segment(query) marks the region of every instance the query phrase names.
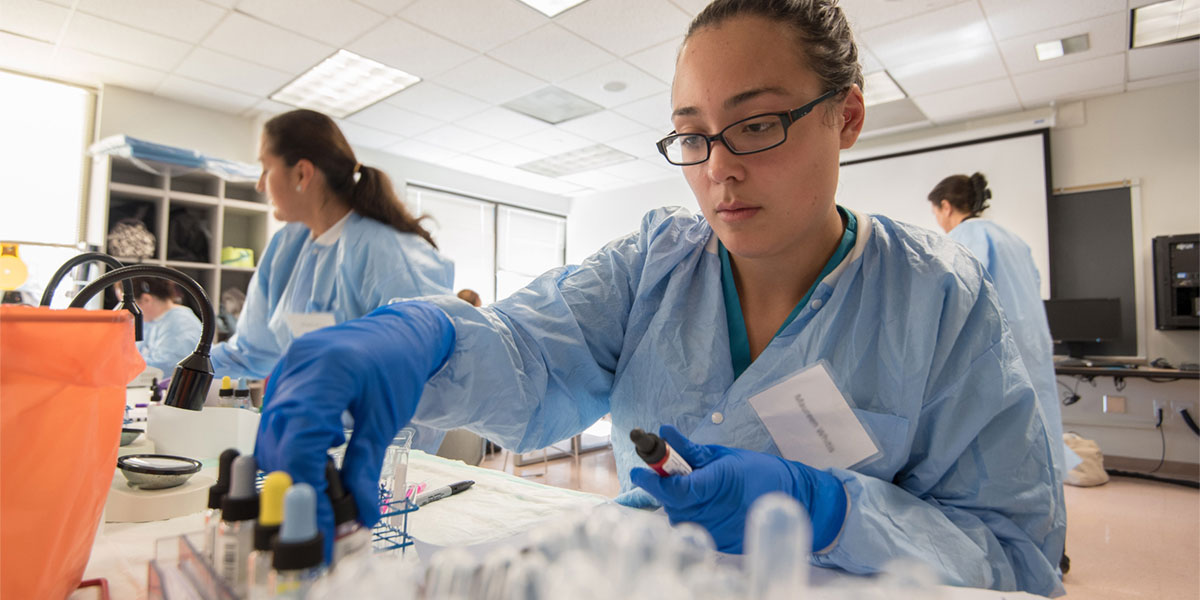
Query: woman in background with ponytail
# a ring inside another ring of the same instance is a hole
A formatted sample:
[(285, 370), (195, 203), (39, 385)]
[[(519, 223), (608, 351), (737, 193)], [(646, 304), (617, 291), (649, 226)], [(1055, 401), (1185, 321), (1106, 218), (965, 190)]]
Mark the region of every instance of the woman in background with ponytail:
[(360, 164), (338, 126), (326, 115), (310, 110), (295, 110), (273, 117), (263, 127), (259, 158), (263, 168), (257, 189), (273, 203), (275, 218), (287, 224), (273, 236), (250, 283), (234, 337), (214, 347), (211, 353), (215, 376), (265, 378), (294, 339), (310, 330), (361, 317), (395, 299), (452, 293), (453, 262), (439, 253), (431, 236), (402, 204), (385, 172)]
[(1078, 458), (1062, 443), (1062, 421), (1053, 362), (1053, 345), (1040, 292), (1040, 277), (1028, 245), (1017, 236), (992, 221), (979, 218), (989, 206), (987, 202), (992, 196), (985, 176), (979, 172), (968, 177), (962, 174), (949, 176), (938, 183), (928, 195), (936, 221), (950, 238), (967, 247), (989, 273), (998, 292), (1000, 303), (1038, 397), (1051, 441), (1051, 455), (1056, 467), (1063, 476), (1078, 463)]

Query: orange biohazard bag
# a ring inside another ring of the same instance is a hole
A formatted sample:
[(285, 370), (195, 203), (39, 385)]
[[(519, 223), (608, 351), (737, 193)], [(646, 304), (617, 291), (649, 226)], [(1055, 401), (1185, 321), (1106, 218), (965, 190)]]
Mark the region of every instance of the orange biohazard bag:
[(125, 386), (146, 366), (135, 348), (133, 317), (126, 311), (55, 310), (22, 306), (1, 306), (0, 311), (0, 597), (7, 599), (42, 598), (65, 599), (79, 584), (87, 564), (115, 468), (125, 404)]

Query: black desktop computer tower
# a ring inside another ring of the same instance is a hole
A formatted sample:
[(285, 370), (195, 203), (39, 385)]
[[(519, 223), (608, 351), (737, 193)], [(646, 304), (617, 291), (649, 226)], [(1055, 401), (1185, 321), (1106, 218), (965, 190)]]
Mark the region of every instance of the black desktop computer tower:
[(1200, 234), (1185, 234), (1184, 235), (1162, 236), (1153, 238), (1153, 253), (1156, 329), (1162, 330), (1179, 329), (1200, 329)]

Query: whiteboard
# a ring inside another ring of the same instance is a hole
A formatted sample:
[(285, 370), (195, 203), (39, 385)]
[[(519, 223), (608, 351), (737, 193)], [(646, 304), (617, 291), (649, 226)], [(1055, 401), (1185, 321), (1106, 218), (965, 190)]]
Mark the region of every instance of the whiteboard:
[(1041, 280), (1041, 294), (1044, 299), (1050, 299), (1049, 249), (1047, 217), (1047, 157), (1045, 153), (1044, 129), (1009, 137), (989, 139), (953, 146), (869, 159), (841, 166), (837, 198), (839, 204), (862, 212), (881, 214), (896, 220), (942, 232), (932, 214), (928, 194), (942, 179), (950, 175), (980, 172), (986, 176), (993, 194), (983, 218), (993, 221), (1015, 234), (1029, 245)]

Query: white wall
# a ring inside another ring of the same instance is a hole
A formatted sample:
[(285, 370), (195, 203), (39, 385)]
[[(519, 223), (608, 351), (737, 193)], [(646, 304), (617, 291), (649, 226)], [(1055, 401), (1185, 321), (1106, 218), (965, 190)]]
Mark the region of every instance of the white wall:
[(666, 206), (681, 206), (696, 214), (700, 209), (681, 172), (677, 177), (651, 183), (581, 196), (573, 200), (567, 223), (567, 264), (577, 264), (612, 240), (637, 230), (645, 213), (655, 208)]
[(1196, 362), (1200, 353), (1200, 337), (1195, 330), (1157, 331), (1154, 325), (1151, 239), (1156, 236), (1200, 232), (1200, 83), (1194, 81), (1092, 99), (1083, 101), (1083, 124), (1071, 126), (1061, 123), (1051, 131), (1052, 178), (1055, 189), (1129, 179), (1139, 179), (1141, 188), (1141, 245), (1134, 259), (1140, 261), (1144, 290), (1145, 318), (1140, 327), (1146, 339), (1147, 358), (1166, 357), (1173, 363)]
[(115, 86), (105, 86), (100, 95), (96, 127), (98, 139), (121, 134), (153, 142), (195, 150), (214, 157), (251, 163), (257, 162), (258, 128), (253, 120)]

